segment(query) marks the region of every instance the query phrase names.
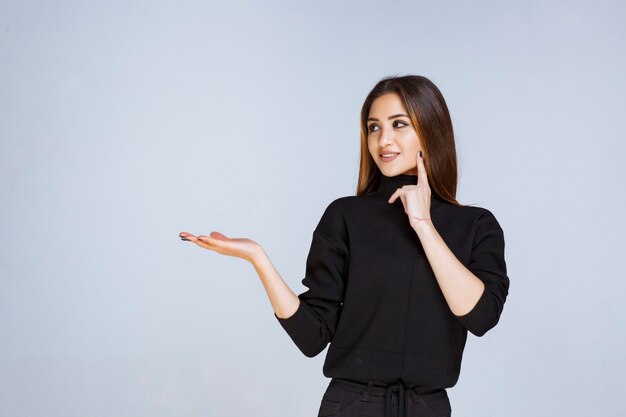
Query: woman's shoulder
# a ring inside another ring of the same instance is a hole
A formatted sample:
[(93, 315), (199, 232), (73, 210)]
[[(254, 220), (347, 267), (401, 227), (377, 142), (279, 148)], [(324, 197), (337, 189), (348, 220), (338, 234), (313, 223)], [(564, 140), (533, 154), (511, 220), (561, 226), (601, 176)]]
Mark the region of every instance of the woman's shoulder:
[(354, 206), (357, 202), (358, 197), (353, 195), (342, 196), (336, 197), (330, 201), (327, 205), (326, 210), (328, 211), (339, 212), (343, 210), (349, 209), (349, 208)]
[(342, 196), (334, 197), (327, 202), (321, 218), (321, 222), (333, 224), (336, 226), (340, 223), (345, 224), (363, 215), (366, 211), (370, 210), (361, 197), (353, 195), (344, 195)]
[(497, 219), (493, 209), (488, 208), (483, 205), (480, 205), (473, 203), (458, 206), (452, 205), (458, 214), (465, 216), (471, 220), (476, 231), (496, 228), (501, 230), (500, 224)]

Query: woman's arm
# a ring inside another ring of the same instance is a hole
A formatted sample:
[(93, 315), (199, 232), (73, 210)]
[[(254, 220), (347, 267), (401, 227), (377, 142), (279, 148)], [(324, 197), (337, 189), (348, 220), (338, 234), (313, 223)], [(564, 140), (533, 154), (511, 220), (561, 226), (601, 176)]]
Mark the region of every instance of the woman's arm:
[(450, 309), (464, 326), (475, 335), (481, 336), (498, 323), (508, 292), (510, 282), (507, 272), (504, 252), (505, 248), (504, 233), (494, 215), (488, 209), (483, 209), (476, 222), (471, 251), (467, 267), (458, 260), (445, 243), (430, 220), (423, 220), (412, 225), (419, 237), (431, 267)]
[(489, 210), (484, 209), (477, 219), (468, 267), (461, 263), (452, 252), (439, 234), (430, 218), (431, 191), (428, 182), (428, 178), (421, 151), (417, 154), (418, 181), (416, 185), (405, 185), (394, 192), (388, 202), (393, 203), (397, 198), (401, 199), (411, 226), (417, 234), (446, 301), (452, 312), (467, 329), (477, 336), (481, 336), (498, 323), (508, 292), (509, 284), (504, 257), (504, 234), (497, 220)]
[(393, 203), (396, 199), (401, 198), (404, 209), (408, 216), (410, 225), (417, 233), (444, 296), (453, 314), (460, 316), (465, 314), (472, 310), (481, 296), (485, 287), (482, 281), (464, 266), (450, 250), (435, 228), (430, 218), (431, 192), (421, 150), (416, 156), (417, 184), (413, 185), (406, 185), (396, 190), (389, 199), (388, 203)]
[(208, 236), (201, 235), (197, 237), (184, 231), (180, 235), (182, 239), (191, 241), (204, 248), (209, 249), (221, 254), (239, 257), (252, 263), (263, 284), (274, 310), (275, 317), (301, 351), (308, 357), (314, 357), (322, 351), (332, 339), (338, 322), (343, 300), (348, 251), (346, 230), (339, 199), (327, 207), (312, 235), (311, 245), (306, 263), (305, 276), (301, 283), (309, 289), (298, 296), (289, 288), (275, 268), (267, 255), (259, 244), (247, 238), (230, 238), (218, 232), (213, 232)]
[(418, 236), (444, 296), (453, 314), (460, 316), (464, 315), (473, 309), (485, 289), (484, 283), (460, 262), (446, 244), (435, 228), (431, 220), (423, 220), (414, 224), (413, 228)]
[(180, 237), (184, 240), (191, 241), (199, 246), (216, 252), (224, 255), (236, 257), (243, 259), (251, 263), (259, 276), (268, 295), (275, 313), (277, 317), (284, 318), (290, 317), (298, 308), (299, 304), (299, 298), (288, 286), (274, 267), (261, 245), (247, 238), (230, 238), (223, 234), (218, 232), (212, 232), (209, 236), (202, 235), (196, 236), (186, 232), (181, 232)]
[(297, 295), (293, 292), (282, 278), (263, 249), (260, 246), (258, 252), (253, 258), (251, 262), (260, 278), (262, 283), (269, 298), (274, 311), (277, 317), (283, 319), (291, 317), (295, 313), (299, 306), (300, 301)]

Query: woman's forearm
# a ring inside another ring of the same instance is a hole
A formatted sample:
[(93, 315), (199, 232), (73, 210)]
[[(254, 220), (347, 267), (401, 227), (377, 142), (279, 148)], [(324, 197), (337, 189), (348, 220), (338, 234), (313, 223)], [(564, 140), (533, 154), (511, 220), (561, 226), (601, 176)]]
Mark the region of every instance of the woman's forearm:
[(456, 257), (446, 244), (429, 219), (417, 223), (414, 229), (418, 235), (432, 269), (444, 296), (453, 314), (460, 316), (467, 314), (476, 304), (485, 288), (483, 282), (464, 266)]
[(263, 249), (261, 248), (258, 253), (253, 257), (251, 262), (260, 278), (264, 287), (276, 316), (280, 318), (288, 318), (295, 313), (299, 306), (300, 301), (297, 295), (289, 287), (282, 278)]

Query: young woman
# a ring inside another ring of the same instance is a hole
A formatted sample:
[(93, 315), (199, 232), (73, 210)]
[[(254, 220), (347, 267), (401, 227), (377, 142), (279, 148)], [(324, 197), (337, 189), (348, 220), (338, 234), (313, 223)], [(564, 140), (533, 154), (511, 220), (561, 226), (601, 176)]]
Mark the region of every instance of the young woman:
[(337, 198), (328, 205), (313, 233), (303, 284), (308, 290), (299, 295), (293, 293), (273, 266), (260, 245), (246, 238), (230, 238), (218, 232), (197, 236), (183, 232), (179, 236), (204, 248), (250, 261), (261, 279), (278, 321), (305, 356), (314, 358), (330, 343), (322, 372), (331, 379), (320, 404), (318, 417), (379, 416), (409, 416), (414, 417), (451, 416), (451, 408), (446, 389), (455, 385), (459, 377), (462, 357), (468, 331), (480, 337), (498, 323), (509, 289), (504, 253), (504, 234), (494, 215), (486, 208), (460, 204), (456, 199), (457, 169), (454, 135), (448, 108), (440, 91), (429, 79), (421, 76), (400, 76), (383, 78), (366, 97), (361, 112), (361, 161), (356, 195)]

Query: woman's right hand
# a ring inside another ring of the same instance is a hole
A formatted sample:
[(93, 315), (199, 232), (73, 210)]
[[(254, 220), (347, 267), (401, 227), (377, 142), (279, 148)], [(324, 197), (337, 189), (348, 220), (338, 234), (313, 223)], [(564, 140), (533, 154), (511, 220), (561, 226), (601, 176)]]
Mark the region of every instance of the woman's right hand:
[(216, 252), (225, 255), (238, 257), (253, 263), (255, 257), (262, 252), (262, 247), (257, 243), (247, 238), (230, 238), (218, 232), (212, 231), (209, 236), (203, 235), (195, 236), (186, 232), (181, 232), (179, 235), (181, 239), (191, 241), (199, 246)]

